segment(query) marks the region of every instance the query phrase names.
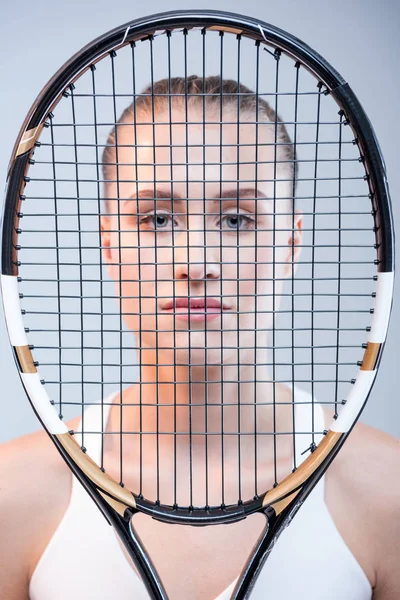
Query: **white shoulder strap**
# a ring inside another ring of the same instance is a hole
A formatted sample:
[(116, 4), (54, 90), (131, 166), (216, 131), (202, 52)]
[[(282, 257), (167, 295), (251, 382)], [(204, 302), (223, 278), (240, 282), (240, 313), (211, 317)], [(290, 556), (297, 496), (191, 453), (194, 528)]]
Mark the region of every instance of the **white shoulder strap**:
[[(101, 452), (103, 441), (103, 433), (106, 429), (111, 406), (118, 392), (115, 392), (110, 395), (102, 402), (91, 406), (85, 410), (83, 418), (80, 422), (75, 434), (76, 440), (79, 444), (85, 447), (89, 456), (98, 464), (100, 464), (101, 458)], [(82, 424), (84, 428), (84, 435), (82, 435)]]

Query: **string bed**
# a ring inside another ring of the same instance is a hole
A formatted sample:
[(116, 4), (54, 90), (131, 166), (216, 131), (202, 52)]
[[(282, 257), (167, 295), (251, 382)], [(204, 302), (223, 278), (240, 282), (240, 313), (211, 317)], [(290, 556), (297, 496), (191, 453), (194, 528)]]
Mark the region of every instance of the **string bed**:
[[(94, 436), (102, 436), (101, 467), (134, 493), (159, 504), (183, 507), (240, 504), (270, 489), (298, 467), (298, 455), (309, 455), (325, 432), (315, 428), (316, 402), (329, 409), (334, 420), (347, 398), (364, 353), (376, 285), (376, 244), (369, 181), (358, 144), (345, 116), (320, 80), (278, 49), (243, 36), (203, 30), (182, 30), (151, 36), (107, 54), (70, 85), (48, 117), (32, 157), (20, 210), (18, 253), (21, 300), (30, 344), (47, 392), (63, 421), (79, 415), (82, 421), (81, 446)], [(200, 296), (226, 302), (232, 307), (218, 319), (185, 325), (175, 312), (167, 318), (159, 307), (173, 298), (196, 298)], [(98, 406), (101, 414), (101, 434), (85, 429), (85, 409)], [(149, 229), (149, 202), (157, 212), (157, 233)], [(291, 240), (291, 259), (282, 259), (284, 235)], [(254, 223), (240, 231), (238, 214), (250, 215)], [(309, 427), (298, 429), (300, 411), (307, 411)], [(171, 223), (163, 233), (166, 201), (170, 204)], [(296, 253), (299, 217), (302, 221), (301, 254)], [(103, 150), (113, 148), (105, 178)], [(203, 92), (209, 77), (215, 77), (215, 92)], [(222, 80), (235, 82), (235, 92), (223, 91)], [(263, 105), (265, 100), (273, 111), (267, 125)], [(167, 91), (156, 93), (157, 83), (164, 78)], [(193, 80), (197, 86), (197, 108), (193, 108)], [(133, 110), (122, 123), (119, 118), (129, 105)], [(184, 92), (171, 91), (177, 77)], [(252, 100), (252, 111), (243, 112), (243, 103)], [(230, 202), (230, 220), (223, 208), (225, 200)], [(214, 227), (219, 220), (232, 230)], [(289, 138), (281, 137), (283, 125)]]

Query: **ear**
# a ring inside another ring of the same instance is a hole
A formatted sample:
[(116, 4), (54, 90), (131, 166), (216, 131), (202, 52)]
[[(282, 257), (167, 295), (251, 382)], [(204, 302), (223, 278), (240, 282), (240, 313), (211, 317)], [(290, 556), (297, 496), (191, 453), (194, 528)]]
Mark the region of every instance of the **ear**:
[(101, 238), (103, 259), (107, 264), (111, 264), (111, 251), (110, 228), (110, 217), (102, 215), (101, 218)]
[(291, 219), (289, 235), (288, 242), (288, 251), (286, 257), (287, 266), (285, 268), (285, 276), (288, 277), (292, 275), (292, 266), (293, 268), (293, 274), (297, 267), (298, 262), (301, 250), (302, 236), (302, 226), (303, 216), (300, 211), (296, 211), (294, 215), (294, 220)]

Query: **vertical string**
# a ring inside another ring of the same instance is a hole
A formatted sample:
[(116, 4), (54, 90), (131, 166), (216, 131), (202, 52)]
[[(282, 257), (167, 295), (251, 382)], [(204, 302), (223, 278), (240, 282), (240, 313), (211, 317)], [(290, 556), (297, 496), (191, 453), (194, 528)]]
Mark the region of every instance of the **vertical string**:
[[(174, 361), (174, 424), (173, 434), (174, 442), (174, 489), (173, 493), (174, 499), (173, 503), (175, 508), (178, 506), (177, 499), (177, 405), (177, 384), (176, 351), (177, 347), (176, 336), (176, 312), (175, 308), (176, 290), (176, 280), (175, 275), (176, 271), (175, 264), (175, 228), (174, 230), (175, 222), (172, 218), (172, 262), (173, 284), (173, 296), (174, 308), (173, 313)], [(168, 86), (168, 100), (169, 122), (169, 140), (170, 162), (170, 179), (171, 191), (172, 213), (175, 214), (174, 199), (173, 162), (173, 149), (172, 145), (173, 141), (172, 116), (172, 103), (171, 70), (171, 32), (167, 30)]]
[[(241, 34), (237, 35), (237, 147), (237, 202), (238, 224), (236, 235), (236, 241), (237, 291), (237, 307), (239, 309), (240, 297), (239, 291), (240, 273), (239, 263), (240, 259), (239, 245), (240, 233), (239, 199), (240, 193), (240, 123), (240, 66)], [(241, 455), (241, 382), (240, 359), (240, 337), (239, 310), (236, 315), (237, 321), (237, 346), (238, 390), (237, 406), (238, 414), (238, 437), (237, 441), (238, 445), (238, 503), (242, 503)]]
[(191, 312), (190, 308), (191, 286), (191, 276), (190, 272), (191, 264), (190, 258), (189, 213), (190, 215), (189, 204), (190, 200), (189, 195), (189, 145), (188, 122), (188, 83), (187, 60), (187, 29), (183, 29), (184, 55), (184, 83), (185, 121), (185, 157), (186, 179), (186, 237), (188, 281), (188, 342), (189, 364), (188, 370), (189, 376), (189, 471), (189, 508), (193, 508), (193, 454), (192, 423), (193, 415), (192, 392), (193, 378), (191, 356)]
[(295, 230), (295, 215), (296, 205), (295, 201), (297, 172), (297, 136), (298, 114), (298, 101), (299, 83), (300, 63), (296, 62), (294, 66), (296, 70), (295, 81), (294, 114), (293, 152), (293, 177), (291, 210), (292, 216), (292, 243), (291, 254), (292, 258), (291, 281), (291, 374), (292, 396), (292, 425), (293, 465), (293, 469), (297, 469), (296, 444), (296, 422), (295, 399), (295, 362), (296, 358), (295, 353), (295, 283), (294, 270), (295, 266), (294, 255), (295, 242), (294, 244)]
[(339, 366), (340, 344), (340, 327), (341, 293), (341, 273), (342, 251), (342, 140), (344, 117), (344, 113), (342, 109), (339, 112), (340, 119), (339, 128), (338, 151), (338, 242), (338, 262), (337, 266), (338, 270), (337, 277), (337, 305), (336, 334), (335, 385), (335, 409), (334, 418), (336, 418), (338, 414), (338, 405), (339, 401), (338, 397), (339, 387)]
[[(117, 212), (118, 242), (118, 267), (119, 289), (119, 298), (120, 306), (122, 307), (123, 298), (122, 293), (122, 260), (121, 227), (120, 196), (119, 161), (119, 154), (118, 131), (117, 123), (118, 119), (116, 101), (115, 67), (114, 60), (117, 52), (113, 51), (110, 53), (111, 67), (112, 87), (113, 109), (113, 114), (115, 130), (115, 144), (116, 166), (116, 177), (117, 199), (116, 198)], [(120, 414), (120, 428), (119, 441), (120, 463), (120, 485), (123, 486), (123, 404), (122, 400), (123, 388), (123, 323), (122, 310), (120, 310), (119, 321), (119, 374)]]
[(81, 421), (82, 435), (81, 444), (83, 449), (85, 448), (84, 443), (84, 435), (85, 431), (84, 420), (85, 403), (84, 372), (84, 317), (83, 294), (83, 266), (81, 217), (80, 202), (79, 170), (76, 114), (74, 95), (74, 86), (72, 83), (70, 87), (73, 134), (75, 166), (76, 190), (77, 221), (78, 229), (78, 245), (79, 267), (80, 281), (79, 279), (80, 295), (80, 350), (81, 372)]
[(62, 341), (61, 318), (61, 293), (60, 270), (59, 247), (60, 249), (59, 239), (58, 216), (58, 201), (57, 182), (56, 171), (55, 146), (53, 120), (53, 115), (51, 112), (48, 116), (50, 125), (51, 145), (52, 164), (53, 184), (54, 206), (54, 216), (55, 238), (57, 285), (57, 300), (58, 322), (58, 358), (59, 364), (58, 368), (59, 396), (59, 418), (62, 419), (63, 405), (63, 390), (62, 383), (63, 379), (62, 374)]
[(140, 218), (139, 193), (138, 166), (138, 151), (137, 128), (136, 84), (136, 64), (135, 53), (136, 45), (134, 41), (131, 44), (132, 81), (133, 132), (134, 138), (134, 156), (135, 178), (136, 208), (136, 213), (138, 216), (137, 222), (138, 270), (138, 276), (139, 284), (138, 289), (139, 311), (139, 405), (139, 496), (142, 497), (143, 493), (143, 395), (142, 374), (143, 350), (142, 339), (142, 303), (141, 284), (142, 280), (141, 271)]
[(95, 65), (91, 65), (91, 77), (93, 105), (93, 121), (96, 159), (97, 199), (98, 222), (99, 242), (99, 289), (100, 311), (100, 377), (101, 381), (100, 386), (101, 410), (101, 436), (100, 465), (103, 470), (104, 466), (104, 434), (105, 430), (104, 413), (104, 323), (103, 280), (102, 275), (103, 271), (102, 250), (101, 225), (101, 190), (100, 186), (99, 145), (98, 136), (97, 109), (96, 94), (95, 73), (96, 69)]
[[(156, 436), (156, 502), (160, 503), (160, 442), (159, 419), (159, 410), (160, 406), (159, 393), (159, 342), (158, 335), (159, 331), (157, 306), (158, 308), (158, 248), (157, 225), (157, 219), (155, 219), (156, 227), (154, 238), (155, 242), (155, 274), (156, 310), (155, 316), (156, 328), (156, 341), (157, 339), (156, 349)], [(155, 215), (157, 210), (157, 187), (156, 178), (157, 174), (156, 169), (156, 141), (155, 118), (155, 105), (154, 82), (154, 66), (153, 43), (153, 36), (149, 36), (150, 50), (150, 66), (152, 109), (152, 128), (153, 150), (153, 175), (154, 183), (153, 187), (154, 197), (154, 209)]]
[[(203, 224), (204, 234), (204, 248), (207, 249), (206, 220), (206, 133), (206, 77), (205, 73), (206, 67), (206, 29), (202, 29), (202, 59), (203, 63), (202, 70), (202, 113), (203, 117), (202, 121), (203, 151), (203, 206), (204, 220)], [(205, 420), (204, 424), (205, 430), (205, 506), (209, 507), (209, 499), (208, 448), (208, 379), (207, 356), (206, 351), (205, 382), (205, 396), (204, 400), (205, 408)], [(205, 348), (208, 349), (207, 333), (208, 335), (207, 318), (205, 321)], [(206, 253), (204, 256), (204, 272), (206, 275), (207, 258)], [(222, 309), (221, 311), (221, 322), (222, 320)], [(207, 305), (207, 298), (205, 302)]]
[[(221, 200), (219, 205), (220, 223), (222, 222), (222, 191), (223, 169), (223, 113), (223, 51), (224, 31), (219, 31), (220, 39), (220, 116), (220, 188), (220, 196)], [(220, 338), (221, 340), (221, 410), (221, 484), (222, 488), (221, 499), (221, 504), (223, 508), (225, 505), (225, 468), (224, 445), (224, 382), (223, 359), (223, 347), (224, 343), (223, 336), (223, 329), (221, 324)], [(223, 242), (222, 237), (222, 229), (220, 229), (220, 249), (221, 271), (222, 271)], [(220, 296), (222, 299), (222, 275), (220, 281)]]
[(276, 49), (274, 55), (276, 62), (275, 89), (275, 100), (274, 147), (273, 189), (273, 237), (272, 244), (273, 256), (272, 263), (273, 271), (272, 275), (273, 283), (273, 299), (272, 308), (273, 312), (272, 319), (272, 365), (273, 387), (273, 400), (274, 454), (274, 476), (275, 484), (277, 484), (277, 441), (276, 437), (277, 433), (276, 420), (277, 420), (276, 409), (276, 329), (275, 325), (276, 307), (276, 291), (275, 287), (276, 275), (276, 213), (277, 209), (276, 188), (277, 164), (278, 124), (278, 104), (279, 82), (279, 70), (281, 51)]
[(311, 446), (314, 447), (315, 443), (315, 437), (314, 433), (315, 429), (315, 413), (314, 409), (315, 403), (315, 390), (314, 381), (315, 377), (314, 364), (315, 351), (314, 324), (315, 300), (315, 264), (316, 220), (317, 188), (318, 167), (319, 145), (319, 133), (322, 86), (322, 82), (318, 82), (316, 128), (315, 147), (314, 170), (313, 201), (312, 234), (311, 283), (311, 392), (312, 414), (312, 437)]
[(255, 111), (256, 109), (255, 119), (256, 123), (255, 156), (255, 241), (255, 295), (254, 334), (255, 338), (254, 351), (254, 479), (254, 494), (258, 497), (258, 458), (257, 435), (257, 362), (258, 358), (257, 353), (257, 338), (258, 296), (257, 292), (258, 282), (258, 231), (257, 227), (258, 219), (258, 147), (259, 125), (259, 75), (260, 53), (260, 40), (255, 41), (256, 55), (256, 84), (255, 88), (256, 104)]

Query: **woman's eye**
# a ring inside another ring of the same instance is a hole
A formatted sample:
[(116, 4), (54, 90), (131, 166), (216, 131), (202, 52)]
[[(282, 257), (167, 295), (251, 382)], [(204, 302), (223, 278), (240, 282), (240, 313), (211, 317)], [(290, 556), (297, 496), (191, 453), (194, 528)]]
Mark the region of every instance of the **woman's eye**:
[(171, 215), (165, 214), (160, 213), (158, 214), (152, 214), (145, 217), (140, 220), (140, 223), (148, 225), (155, 230), (159, 230), (168, 228), (170, 224), (171, 219)]
[(228, 229), (235, 230), (239, 230), (243, 229), (251, 223), (255, 222), (251, 217), (241, 214), (231, 214), (225, 216), (222, 220), (226, 225)]

